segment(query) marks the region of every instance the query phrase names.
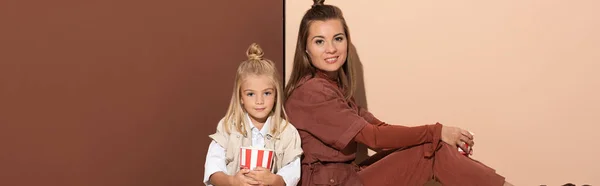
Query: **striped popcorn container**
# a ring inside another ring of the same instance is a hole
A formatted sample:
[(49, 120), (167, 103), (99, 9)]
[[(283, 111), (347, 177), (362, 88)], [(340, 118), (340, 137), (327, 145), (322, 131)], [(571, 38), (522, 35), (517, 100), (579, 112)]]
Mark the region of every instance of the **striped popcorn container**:
[(240, 169), (246, 168), (252, 170), (253, 170), (257, 167), (263, 167), (267, 169), (271, 169), (272, 164), (273, 156), (274, 155), (273, 150), (261, 148), (253, 147), (241, 147), (240, 150)]

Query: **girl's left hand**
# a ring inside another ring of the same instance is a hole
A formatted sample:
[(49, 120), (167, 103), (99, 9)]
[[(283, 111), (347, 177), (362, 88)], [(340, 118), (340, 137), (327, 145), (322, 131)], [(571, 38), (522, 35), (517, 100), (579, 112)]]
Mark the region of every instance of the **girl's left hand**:
[(274, 174), (269, 171), (271, 170), (261, 167), (257, 167), (245, 175), (257, 181), (262, 185), (274, 185), (277, 175)]

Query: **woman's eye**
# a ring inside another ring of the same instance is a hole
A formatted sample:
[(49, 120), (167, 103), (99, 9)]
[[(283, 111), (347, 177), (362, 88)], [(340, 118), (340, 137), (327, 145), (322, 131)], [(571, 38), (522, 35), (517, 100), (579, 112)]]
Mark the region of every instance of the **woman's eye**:
[(325, 42), (322, 40), (316, 40), (315, 43), (319, 45), (323, 44)]
[(336, 37), (335, 40), (338, 41), (342, 41), (345, 39), (342, 37)]

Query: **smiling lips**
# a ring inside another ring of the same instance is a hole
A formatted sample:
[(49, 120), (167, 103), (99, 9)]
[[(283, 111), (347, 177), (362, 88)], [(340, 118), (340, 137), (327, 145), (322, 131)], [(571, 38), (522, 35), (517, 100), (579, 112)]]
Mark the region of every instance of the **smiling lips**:
[(325, 58), (325, 62), (329, 64), (333, 64), (333, 63), (337, 62), (337, 60), (339, 56), (335, 56), (333, 57)]

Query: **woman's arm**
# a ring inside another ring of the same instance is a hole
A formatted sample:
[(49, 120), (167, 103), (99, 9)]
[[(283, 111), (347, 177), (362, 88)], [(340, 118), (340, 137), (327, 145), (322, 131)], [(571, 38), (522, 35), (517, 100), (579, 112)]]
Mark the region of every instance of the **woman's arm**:
[(373, 125), (380, 126), (385, 126), (389, 125), (375, 117), (375, 116), (366, 109), (363, 108), (359, 106), (358, 109), (358, 114), (362, 117), (369, 123)]
[(372, 148), (397, 148), (411, 146), (438, 140), (441, 133), (441, 125), (428, 125), (417, 127), (408, 127), (392, 125), (388, 125), (380, 121), (365, 110), (355, 110), (350, 107), (344, 97), (342, 92), (333, 84), (329, 83), (325, 80), (315, 78), (308, 81), (302, 86), (296, 89), (294, 94), (286, 101), (286, 109), (290, 120), (298, 130), (306, 131), (323, 142), (338, 150), (344, 149), (352, 140), (363, 143)]
[(440, 139), (442, 124), (436, 124), (434, 125), (426, 125), (413, 127), (409, 127), (396, 125), (366, 125), (354, 138), (357, 142), (362, 143), (371, 148), (378, 149), (392, 149), (417, 145), (429, 142), (433, 142), (436, 135), (438, 140)]

